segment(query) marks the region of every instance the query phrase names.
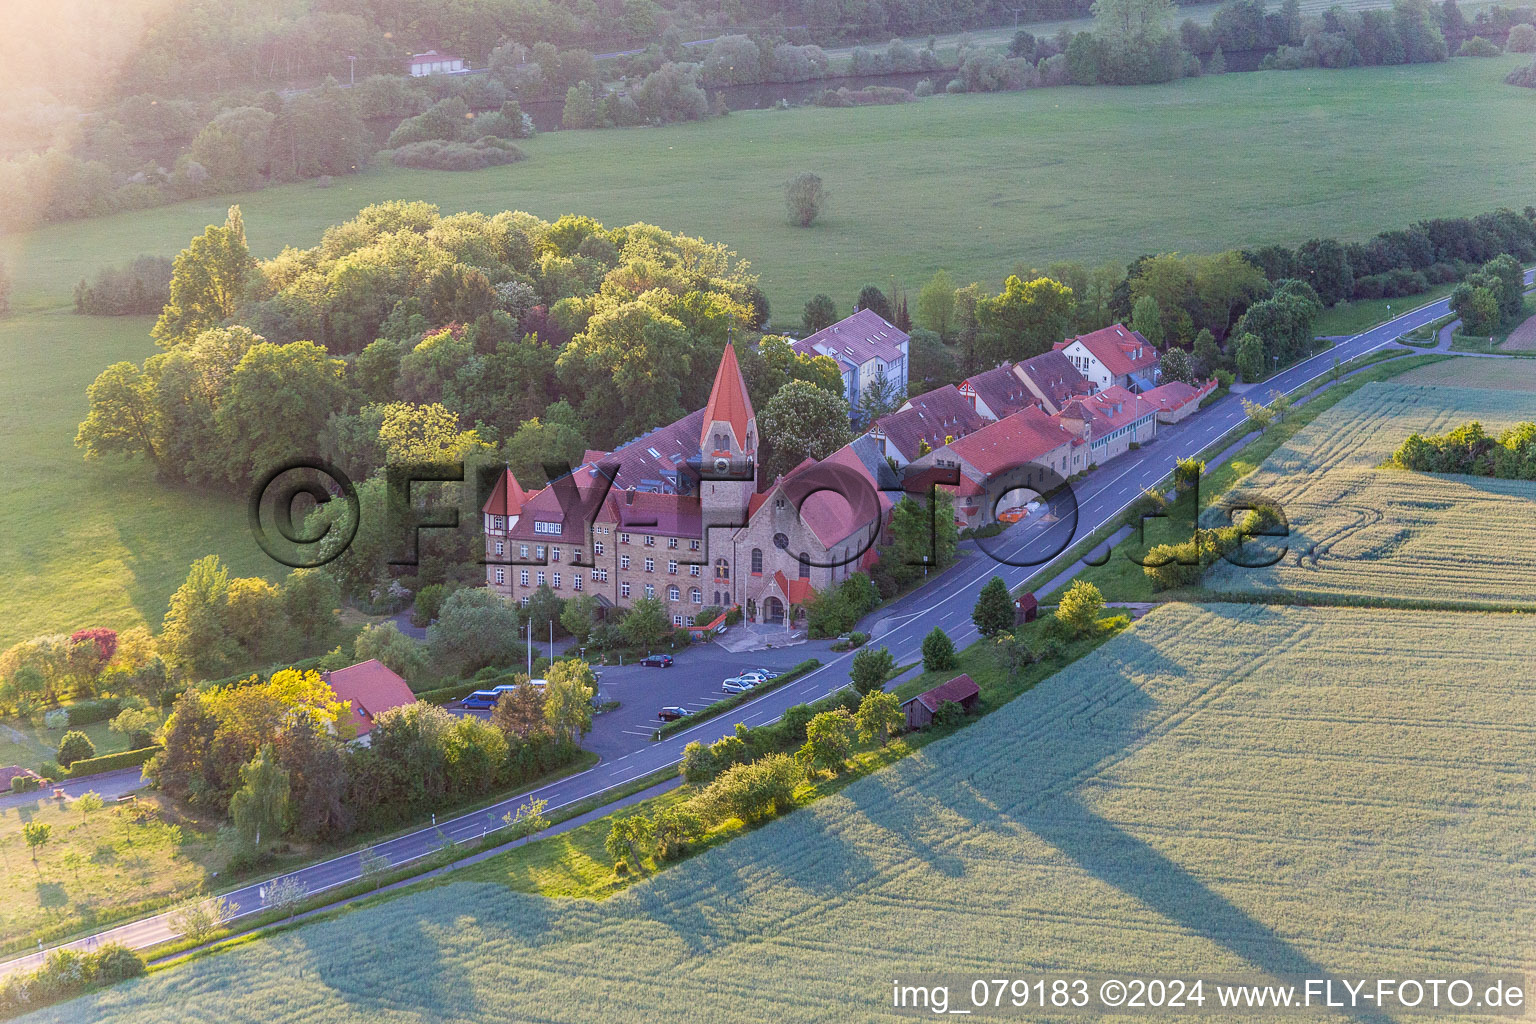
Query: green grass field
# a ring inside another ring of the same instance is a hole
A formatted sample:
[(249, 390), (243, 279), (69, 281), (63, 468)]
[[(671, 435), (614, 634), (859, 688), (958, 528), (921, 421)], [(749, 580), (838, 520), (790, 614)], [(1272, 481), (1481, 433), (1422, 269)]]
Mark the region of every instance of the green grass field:
[(170, 1005), (182, 1019), (370, 1021), (387, 1006), (392, 1019), (677, 1020), (679, 1007), (707, 1006), (710, 1021), (887, 1021), (891, 979), (921, 972), (1246, 973), (1497, 971), (1530, 965), (1525, 921), (1536, 907), (1523, 867), (1536, 852), (1529, 832), (1536, 733), (1509, 711), (1527, 704), (1523, 668), (1536, 653), (1536, 623), (1524, 616), (1404, 612), (1397, 624), (1420, 641), (1412, 654), (1379, 641), (1379, 611), (1166, 606), (996, 714), (816, 803), (602, 901), (544, 899), (484, 881), (435, 888), (246, 945), (28, 1017), (28, 1021), (161, 1021)]
[[(9, 527), (0, 543), (0, 591), (8, 595), (0, 645), (40, 632), (94, 625), (159, 624), (167, 599), (195, 557), (217, 552), (237, 574), (277, 573), (243, 530), (243, 494), (178, 493), (146, 480), (136, 466), (83, 464), (71, 443), (88, 384), (107, 363), (152, 352), (145, 319), (86, 319), (66, 313), (75, 280), (140, 253), (173, 254), (234, 200), (243, 204), (252, 245), (260, 255), (317, 241), (323, 229), (377, 200), (426, 198), (448, 210), (520, 208), (545, 216), (580, 210), (617, 225), (642, 219), (730, 243), (760, 271), (780, 323), (796, 324), (805, 299), (823, 290), (849, 305), (861, 284), (902, 282), (911, 293), (938, 267), (996, 286), (1014, 266), (1067, 258), (1120, 261), (1158, 250), (1205, 250), (1330, 234), (1361, 237), (1426, 216), (1464, 214), (1536, 201), (1527, 143), (1536, 117), (1536, 93), (1500, 83), (1515, 57), (1402, 68), (1232, 75), (1136, 89), (1067, 88), (984, 96), (944, 96), (904, 106), (747, 112), (696, 124), (626, 131), (552, 133), (528, 142), (529, 160), (513, 166), (463, 174), (376, 169), (322, 189), (310, 183), (61, 225), (0, 240), (0, 255), (15, 276), (18, 313), (0, 321), (0, 424), (9, 443), (0, 455), (0, 517)], [(832, 196), (826, 216), (809, 231), (785, 223), (780, 184), (803, 168), (823, 174)]]
[(1440, 434), (1475, 418), (1494, 434), (1533, 415), (1529, 393), (1448, 386), (1428, 387), (1397, 382), (1371, 383), (1323, 414), (1266, 458), (1257, 471), (1242, 481), (1242, 489), (1276, 503), (1283, 509), (1290, 527), (1283, 559), (1268, 568), (1242, 568), (1219, 562), (1203, 580), (1206, 592), (1272, 599), (1417, 602), (1508, 608), (1536, 605), (1528, 554), (1536, 544), (1536, 483), (1410, 472), (1382, 465), (1410, 433)]

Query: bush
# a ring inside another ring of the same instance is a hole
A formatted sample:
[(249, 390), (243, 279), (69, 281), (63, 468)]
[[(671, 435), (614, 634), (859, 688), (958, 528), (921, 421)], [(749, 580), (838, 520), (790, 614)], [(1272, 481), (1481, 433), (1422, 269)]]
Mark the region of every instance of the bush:
[(1457, 56), (1470, 57), (1491, 57), (1499, 55), (1502, 51), (1498, 45), (1480, 36), (1473, 36), (1462, 43), (1457, 52)]
[(0, 1013), (10, 1015), (37, 1008), (75, 996), (94, 988), (143, 975), (146, 969), (143, 959), (121, 945), (111, 944), (92, 952), (81, 952), (67, 948), (55, 949), (49, 953), (43, 966), (34, 971), (12, 973), (0, 985)]
[(811, 172), (801, 172), (789, 180), (785, 186), (785, 200), (791, 223), (801, 227), (810, 227), (819, 215), (826, 200), (826, 192), (821, 177)]
[(1521, 23), (1512, 27), (1506, 41), (1506, 51), (1514, 53), (1527, 53), (1536, 52), (1536, 26), (1526, 23)]
[[(143, 765), (162, 749), (160, 745), (153, 745), (143, 748), (94, 757), (84, 758), (74, 761), (66, 774), (72, 779), (118, 769)], [(39, 772), (46, 776), (47, 772)]]
[(116, 717), (122, 710), (121, 699), (113, 697), (78, 702), (67, 707), (69, 727), (73, 728), (110, 720)]
[(45, 728), (50, 730), (67, 728), (69, 722), (69, 713), (63, 709), (54, 709), (44, 712), (43, 719)]
[(954, 669), (958, 664), (954, 643), (941, 627), (936, 626), (924, 639), (922, 645), (922, 655), (924, 670), (935, 671)]
[(394, 150), (391, 159), (396, 166), (411, 168), (456, 171), (475, 170), (517, 162), (525, 159), (525, 153), (515, 144), (493, 136), (485, 136), (471, 143), (429, 140), (405, 145)]
[(22, 793), (35, 791), (41, 788), (41, 779), (28, 775), (19, 775), (12, 778), (10, 788), (11, 793)]
[(59, 744), (56, 759), (61, 766), (67, 769), (76, 761), (94, 758), (96, 754), (94, 744), (86, 734), (77, 730), (72, 730), (65, 733)]
[(935, 91), (935, 87), (934, 82), (930, 79), (923, 79), (916, 84), (913, 90), (913, 95), (919, 98), (928, 97), (933, 95)]
[(1056, 613), (1057, 620), (1074, 636), (1083, 636), (1091, 632), (1104, 605), (1104, 598), (1096, 586), (1086, 581), (1076, 579), (1061, 600)]
[(773, 815), (792, 804), (795, 789), (804, 777), (804, 772), (794, 759), (784, 754), (775, 753), (745, 764), (738, 764), (727, 769), (695, 799), (703, 817), (715, 823), (734, 818), (749, 824)]
[(172, 259), (164, 257), (141, 256), (125, 266), (101, 268), (90, 285), (82, 280), (75, 290), (76, 311), (88, 315), (156, 315), (169, 300), (169, 287), (172, 271)]

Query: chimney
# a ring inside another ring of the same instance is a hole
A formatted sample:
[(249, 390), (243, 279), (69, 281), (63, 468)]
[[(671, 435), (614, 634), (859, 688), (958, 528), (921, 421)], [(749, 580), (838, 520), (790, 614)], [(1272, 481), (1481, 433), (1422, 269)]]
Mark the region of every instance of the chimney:
[(633, 485), (625, 491), (625, 503), (627, 506), (632, 505), (635, 494), (635, 489)]

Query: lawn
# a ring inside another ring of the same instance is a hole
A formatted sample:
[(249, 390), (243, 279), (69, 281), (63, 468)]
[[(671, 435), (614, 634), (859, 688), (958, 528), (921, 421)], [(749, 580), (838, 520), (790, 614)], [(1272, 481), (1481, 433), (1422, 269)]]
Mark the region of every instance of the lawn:
[(75, 431), (86, 410), (85, 389), (103, 367), (121, 359), (141, 360), (153, 351), (146, 318), (93, 318), (60, 311), (32, 311), (0, 320), (0, 435), (8, 439), (0, 459), (0, 520), (7, 524), (0, 541), (0, 593), (7, 595), (0, 624), (0, 648), (35, 634), (105, 625), (120, 629), (143, 623), (158, 631), (170, 595), (184, 579), (191, 560), (211, 552), (221, 555), (236, 575), (265, 575), (277, 580), (288, 571), (263, 555), (246, 530), (244, 495), (181, 491), (158, 483), (140, 467), (115, 461), (86, 464), (73, 444)]
[(1413, 473), (1382, 465), (1410, 433), (1440, 434), (1474, 418), (1493, 434), (1533, 415), (1529, 393), (1395, 382), (1369, 384), (1337, 404), (1276, 449), (1244, 483), (1242, 488), (1282, 507), (1290, 527), (1283, 559), (1268, 568), (1241, 568), (1219, 562), (1203, 580), (1207, 592), (1268, 600), (1351, 601), (1497, 607), (1536, 607), (1528, 552), (1536, 549), (1536, 482)]
[[(54, 760), (60, 741), (70, 727), (50, 729), (43, 726), (40, 714), (38, 723), (12, 717), (0, 719), (0, 766), (18, 765), (36, 769), (41, 762)], [(109, 722), (103, 721), (77, 727), (79, 731), (84, 732), (95, 746), (97, 756), (120, 752), (127, 749), (127, 737), (111, 730)]]
[(931, 970), (1014, 977), (1040, 971), (1128, 974), (1252, 972), (1402, 976), (1522, 969), (1530, 961), (1525, 925), (1536, 905), (1525, 870), (1536, 850), (1526, 824), (1536, 809), (1536, 748), (1525, 667), (1536, 653), (1536, 620), (1512, 615), (1393, 613), (1411, 648), (1381, 642), (1381, 611), (1184, 605), (1159, 608), (1119, 637), (984, 720), (822, 800), (604, 900), (550, 900), (493, 883), (461, 883), (433, 889), (291, 931), (39, 1013), (28, 1020), (151, 1022), (174, 1006), (179, 1019), (375, 1021), (385, 1009), (392, 1020), (675, 1021), (679, 1007), (707, 1006), (710, 1021), (887, 1021), (891, 979)]
[[(1229, 75), (1135, 89), (1066, 88), (981, 96), (943, 96), (901, 106), (751, 112), (666, 128), (545, 134), (526, 143), (530, 159), (517, 165), (460, 174), (378, 168), (323, 188), (307, 183), (61, 225), (0, 240), (0, 256), (13, 271), (19, 313), (0, 322), (6, 452), (0, 458), (7, 489), (0, 591), (10, 594), (0, 644), (46, 630), (160, 621), (169, 596), (195, 557), (216, 552), (240, 575), (278, 573), (245, 534), (242, 495), (176, 492), (144, 479), (136, 466), (84, 466), (71, 444), (88, 384), (105, 364), (150, 353), (146, 319), (86, 319), (66, 313), (74, 281), (140, 253), (173, 254), (233, 201), (241, 202), (253, 247), (261, 255), (316, 243), (325, 227), (380, 199), (425, 198), (449, 210), (520, 208), (548, 217), (579, 210), (616, 225), (643, 220), (727, 242), (753, 263), (783, 325), (794, 326), (805, 299), (823, 290), (847, 305), (865, 282), (916, 288), (937, 268), (996, 287), (1014, 267), (1065, 258), (1126, 261), (1144, 252), (1299, 242), (1318, 233), (1360, 237), (1428, 216), (1478, 213), (1502, 203), (1519, 209), (1533, 200), (1527, 144), (1536, 117), (1536, 93), (1501, 84), (1513, 57), (1412, 67)], [(804, 168), (822, 174), (832, 195), (825, 217), (808, 231), (785, 223), (780, 185)]]
[[(84, 814), (72, 800), (66, 805), (42, 798), (0, 811), (0, 951), (24, 950), (40, 938), (48, 943), (90, 927), (152, 911), (198, 890), (225, 859), (215, 843), (215, 829), (206, 823), (188, 818), (157, 794), (144, 794), (132, 805), (112, 805)], [(33, 865), (21, 825), (35, 821), (51, 824), (52, 832)]]

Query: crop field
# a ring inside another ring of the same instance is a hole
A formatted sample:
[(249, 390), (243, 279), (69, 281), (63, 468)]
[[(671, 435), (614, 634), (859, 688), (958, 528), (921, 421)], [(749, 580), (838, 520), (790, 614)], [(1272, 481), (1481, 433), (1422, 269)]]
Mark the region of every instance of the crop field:
[[(1520, 359), (1485, 359), (1468, 357), (1452, 359), (1416, 368), (1400, 377), (1398, 383), (1408, 385), (1432, 385), (1527, 392), (1536, 392), (1536, 361)], [(1531, 408), (1530, 418), (1536, 418), (1536, 408)]]
[(601, 901), (542, 899), (487, 882), (443, 886), (272, 937), (29, 1017), (29, 1021), (216, 1021), (677, 1020), (682, 1006), (718, 1022), (887, 1020), (891, 979), (922, 971), (1267, 972), (1518, 970), (1532, 967), (1529, 922), (1536, 900), (1525, 870), (1536, 850), (1528, 825), (1536, 808), (1536, 712), (1525, 667), (1536, 653), (1536, 618), (1478, 613), (1393, 612), (1396, 641), (1384, 640), (1379, 610), (1173, 605), (1157, 609), (1125, 633), (984, 720), (817, 803)]
[(1532, 574), (1531, 552), (1536, 551), (1536, 482), (1413, 473), (1381, 465), (1410, 433), (1439, 434), (1475, 418), (1492, 434), (1536, 415), (1536, 403), (1524, 392), (1417, 386), (1397, 382), (1369, 384), (1324, 414), (1273, 453), (1238, 489), (1280, 505), (1291, 529), (1280, 561), (1268, 568), (1241, 568), (1222, 562), (1203, 581), (1207, 592), (1286, 599), (1441, 604), (1488, 607), (1536, 606), (1536, 577)]

